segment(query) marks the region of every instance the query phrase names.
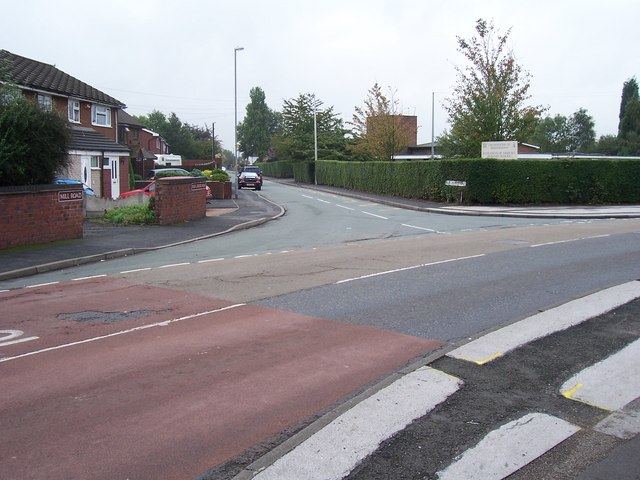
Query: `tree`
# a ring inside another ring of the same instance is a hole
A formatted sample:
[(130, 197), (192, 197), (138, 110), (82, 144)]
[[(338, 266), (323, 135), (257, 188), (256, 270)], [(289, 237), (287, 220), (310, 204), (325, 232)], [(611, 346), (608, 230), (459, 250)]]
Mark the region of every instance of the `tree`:
[(273, 138), (277, 158), (281, 160), (298, 161), (308, 161), (314, 159), (314, 109), (316, 114), (318, 150), (318, 158), (340, 160), (345, 157), (346, 146), (345, 131), (342, 120), (333, 111), (333, 107), (322, 108), (323, 102), (316, 99), (313, 94), (301, 94), (295, 99), (285, 100), (281, 114), (282, 118), (281, 132)]
[(634, 77), (624, 83), (623, 87), (619, 118), (619, 128), (618, 132), (619, 146), (619, 155), (640, 155), (640, 101), (637, 82)]
[(277, 127), (277, 122), (274, 117), (274, 114), (267, 105), (265, 100), (266, 98), (264, 91), (259, 87), (253, 87), (250, 92), (250, 102), (246, 108), (246, 114), (243, 122), (238, 127), (237, 133), (239, 146), (239, 150), (243, 152), (243, 157), (257, 156), (260, 160), (265, 157), (271, 145), (271, 139)]
[(399, 103), (393, 90), (389, 98), (383, 94), (378, 82), (368, 91), (368, 95), (364, 102), (364, 107), (355, 107), (353, 118), (348, 124), (352, 125), (353, 142), (350, 146), (350, 150), (357, 155), (364, 155), (364, 158), (375, 160), (388, 160), (392, 158), (393, 154), (406, 148), (410, 142), (412, 137), (411, 131), (403, 121), (399, 111)]
[(529, 75), (516, 63), (513, 53), (506, 48), (510, 30), (504, 35), (499, 34), (492, 23), (479, 18), (475, 28), (477, 35), (468, 40), (457, 37), (458, 49), (471, 64), (464, 69), (456, 67), (458, 78), (453, 97), (446, 100), (445, 107), (449, 115), (451, 130), (440, 137), (438, 143), (445, 154), (469, 157), (480, 157), (481, 141), (519, 140), (523, 141), (531, 137), (537, 121), (544, 110), (541, 106), (528, 106), (524, 103), (529, 99)]
[(593, 119), (584, 108), (581, 108), (573, 114), (568, 121), (568, 130), (570, 141), (567, 149), (572, 152), (587, 152), (591, 150), (595, 144), (595, 132), (594, 127), (595, 125)]
[(19, 185), (47, 184), (69, 164), (68, 152), (69, 134), (65, 120), (55, 111), (44, 111), (39, 109), (31, 102), (9, 88), (3, 86), (0, 90), (0, 186)]
[(594, 123), (592, 118), (584, 108), (581, 108), (568, 118), (562, 115), (555, 115), (554, 117), (546, 116), (538, 121), (533, 134), (528, 141), (540, 147), (541, 152), (555, 153), (576, 152), (587, 152), (592, 150), (595, 144), (595, 136)]

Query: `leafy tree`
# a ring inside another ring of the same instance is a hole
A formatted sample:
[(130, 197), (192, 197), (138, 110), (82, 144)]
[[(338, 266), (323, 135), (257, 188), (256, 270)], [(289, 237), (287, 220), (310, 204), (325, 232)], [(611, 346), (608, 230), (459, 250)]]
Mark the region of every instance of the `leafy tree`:
[(469, 157), (480, 157), (481, 141), (524, 140), (530, 138), (540, 115), (545, 110), (541, 107), (526, 106), (525, 102), (529, 99), (529, 75), (516, 63), (513, 53), (506, 48), (510, 30), (504, 35), (499, 34), (492, 23), (479, 18), (475, 28), (477, 35), (468, 40), (457, 37), (458, 49), (471, 64), (464, 69), (457, 67), (458, 79), (453, 98), (447, 99), (445, 107), (449, 115), (451, 130), (442, 135), (437, 141), (445, 154)]
[(3, 87), (0, 83), (0, 186), (17, 185), (48, 184), (68, 166), (69, 159), (68, 154), (69, 134), (65, 120), (55, 111), (48, 112), (39, 109), (31, 102), (9, 87)]
[(638, 83), (634, 77), (624, 83), (623, 87), (619, 118), (619, 129), (618, 133), (619, 145), (619, 155), (640, 155), (640, 100), (638, 90)]
[[(151, 130), (161, 135), (169, 145), (172, 153), (181, 155), (187, 159), (212, 159), (212, 130), (207, 127), (203, 128), (183, 123), (173, 111), (167, 119), (165, 114), (154, 109), (150, 114), (134, 117)], [(220, 151), (220, 145), (217, 141), (216, 149)]]
[(390, 160), (394, 153), (405, 149), (411, 140), (412, 135), (406, 124), (402, 122), (402, 117), (399, 111), (399, 102), (395, 97), (395, 93), (391, 92), (390, 97), (385, 96), (377, 82), (368, 92), (368, 95), (364, 102), (364, 107), (356, 107), (352, 121), (347, 123), (352, 125), (353, 141), (349, 148), (356, 155), (363, 155), (366, 159), (381, 160)]
[(617, 155), (620, 149), (620, 143), (619, 139), (617, 135), (603, 135), (598, 139), (597, 143), (593, 146), (593, 151), (601, 154), (614, 156)]
[(585, 109), (581, 108), (568, 118), (562, 115), (555, 115), (554, 117), (546, 116), (538, 121), (534, 132), (529, 142), (534, 144), (540, 147), (541, 152), (555, 153), (576, 152), (587, 152), (592, 150), (595, 144), (595, 138), (594, 123), (592, 118)]
[(250, 102), (246, 108), (246, 113), (244, 121), (238, 127), (238, 136), (239, 150), (243, 152), (243, 157), (255, 156), (261, 159), (265, 157), (271, 145), (271, 139), (277, 127), (277, 121), (274, 114), (266, 104), (266, 97), (264, 91), (259, 87), (253, 87), (250, 92)]
[(316, 99), (313, 94), (300, 94), (297, 98), (284, 101), (282, 116), (282, 125), (280, 133), (274, 137), (274, 144), (277, 158), (281, 160), (298, 161), (308, 161), (314, 159), (314, 108), (316, 113), (318, 152), (318, 158), (340, 160), (345, 157), (346, 144), (345, 133), (342, 120), (333, 111), (333, 107), (322, 108), (323, 102)]
[(568, 150), (574, 152), (587, 152), (591, 150), (595, 144), (595, 132), (594, 127), (595, 125), (593, 119), (584, 108), (581, 108), (571, 116), (568, 122), (568, 127), (570, 142), (568, 146)]

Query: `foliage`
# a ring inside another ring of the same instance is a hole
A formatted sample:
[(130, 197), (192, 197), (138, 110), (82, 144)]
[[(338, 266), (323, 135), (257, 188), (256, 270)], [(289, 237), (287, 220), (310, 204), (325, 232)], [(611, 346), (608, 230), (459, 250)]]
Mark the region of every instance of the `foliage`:
[(44, 184), (49, 183), (68, 166), (68, 155), (69, 133), (64, 119), (56, 111), (49, 112), (38, 109), (34, 104), (10, 89), (3, 87), (0, 91), (0, 186), (19, 185)]
[(412, 136), (411, 132), (403, 122), (399, 109), (399, 102), (395, 97), (395, 92), (391, 91), (390, 97), (385, 96), (377, 82), (369, 91), (363, 107), (356, 107), (352, 121), (347, 123), (353, 127), (353, 143), (348, 147), (357, 155), (362, 155), (366, 158), (374, 160), (390, 160), (395, 152), (403, 151), (410, 143)]
[(505, 35), (499, 34), (492, 23), (479, 18), (475, 28), (477, 35), (468, 40), (457, 37), (458, 49), (471, 64), (464, 69), (457, 67), (458, 78), (453, 97), (446, 100), (445, 107), (449, 115), (451, 130), (443, 134), (438, 140), (438, 144), (447, 156), (479, 157), (481, 149), (481, 142), (512, 140), (524, 141), (530, 137), (540, 115), (544, 110), (541, 106), (534, 107), (524, 104), (529, 98), (529, 74), (518, 65), (512, 52), (507, 49), (507, 43), (510, 33), (509, 29)]
[[(203, 128), (185, 123), (183, 123), (173, 111), (168, 117), (163, 113), (154, 109), (150, 114), (146, 115), (136, 116), (135, 118), (151, 130), (161, 135), (170, 146), (172, 153), (181, 155), (186, 159), (209, 159), (213, 158), (212, 151), (212, 130), (206, 126)], [(220, 144), (216, 139), (216, 152), (220, 151)]]
[(317, 130), (318, 158), (327, 158), (344, 159), (346, 152), (345, 130), (343, 126), (343, 122), (333, 110), (333, 107), (322, 108), (323, 102), (316, 99), (313, 94), (300, 94), (297, 98), (284, 101), (282, 116), (282, 124), (280, 133), (274, 137), (273, 141), (276, 155), (278, 160), (293, 161), (308, 161), (314, 159), (314, 109), (316, 118)]
[(225, 182), (230, 180), (229, 175), (225, 171), (218, 169), (214, 170), (206, 170), (202, 172), (207, 179), (211, 181), (216, 181)]
[[(359, 162), (319, 161), (315, 166), (318, 183), (345, 188), (394, 196), (413, 198), (442, 202), (461, 193), (466, 202), (485, 204), (575, 204), (640, 203), (640, 191), (636, 184), (640, 174), (640, 160), (573, 159), (561, 161), (557, 160), (501, 160), (477, 159), (449, 159), (425, 161)], [(464, 180), (467, 184), (452, 195), (451, 188), (445, 185), (446, 180)]]
[(192, 176), (191, 175), (190, 173), (184, 173), (177, 171), (158, 171), (155, 175), (155, 179), (157, 179), (167, 177)]
[(155, 212), (147, 205), (134, 205), (136, 206), (118, 207), (108, 211), (107, 211), (103, 217), (104, 221), (111, 223), (124, 225), (137, 224), (151, 224), (156, 223), (156, 219)]
[(624, 83), (623, 87), (619, 118), (619, 128), (618, 133), (619, 143), (619, 154), (624, 155), (640, 155), (640, 99), (638, 91), (638, 83), (634, 77)]
[(580, 152), (588, 152), (592, 150), (595, 144), (595, 136), (594, 123), (592, 118), (585, 109), (581, 108), (568, 118), (562, 115), (556, 115), (553, 117), (547, 116), (539, 120), (529, 142), (540, 147), (540, 152), (553, 153)]
[(277, 178), (294, 178), (293, 162), (281, 161), (269, 161), (271, 162), (262, 163), (261, 166), (264, 175)]
[(278, 127), (278, 116), (267, 106), (265, 92), (259, 87), (253, 87), (250, 92), (250, 102), (246, 108), (246, 114), (243, 122), (238, 125), (237, 136), (240, 150), (244, 158), (256, 156), (260, 159), (265, 158), (271, 145), (271, 137), (275, 134)]

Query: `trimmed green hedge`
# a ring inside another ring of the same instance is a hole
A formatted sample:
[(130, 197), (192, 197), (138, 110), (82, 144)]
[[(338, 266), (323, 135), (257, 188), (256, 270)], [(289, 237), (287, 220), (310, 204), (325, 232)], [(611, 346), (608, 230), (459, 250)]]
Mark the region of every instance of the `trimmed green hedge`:
[(290, 162), (280, 161), (276, 161), (272, 162), (260, 163), (259, 165), (264, 175), (277, 178), (294, 178), (294, 163)]
[[(518, 160), (469, 159), (445, 159), (426, 161), (360, 162), (317, 161), (317, 183), (373, 193), (443, 202), (451, 198), (459, 198), (461, 192), (466, 203), (494, 204), (594, 204), (640, 203), (640, 160), (614, 159)], [(467, 187), (449, 187), (445, 185), (446, 180), (466, 181)]]

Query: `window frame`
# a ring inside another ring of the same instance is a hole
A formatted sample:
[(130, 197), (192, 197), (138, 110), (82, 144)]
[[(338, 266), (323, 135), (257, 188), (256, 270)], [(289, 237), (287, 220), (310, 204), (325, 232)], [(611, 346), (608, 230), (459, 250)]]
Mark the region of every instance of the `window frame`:
[(42, 93), (36, 93), (36, 102), (39, 109), (43, 111), (52, 112), (53, 110), (53, 97), (50, 95)]
[[(81, 106), (79, 100), (72, 99), (68, 99), (68, 121), (72, 123), (81, 124)], [(77, 112), (77, 120), (75, 115)]]
[[(95, 126), (110, 128), (112, 127), (111, 116), (112, 112), (111, 108), (103, 105), (92, 104), (92, 125)], [(106, 118), (104, 124), (97, 121), (99, 117), (98, 116)]]

